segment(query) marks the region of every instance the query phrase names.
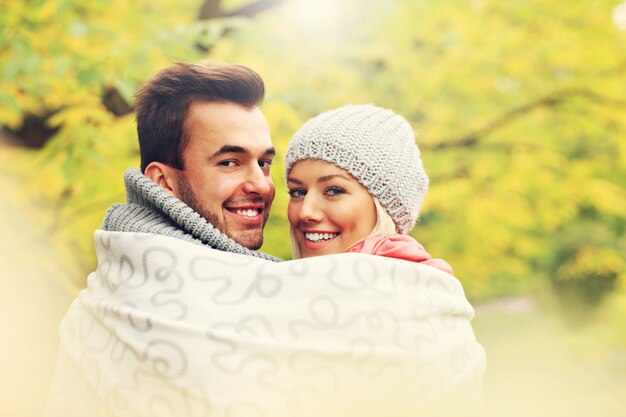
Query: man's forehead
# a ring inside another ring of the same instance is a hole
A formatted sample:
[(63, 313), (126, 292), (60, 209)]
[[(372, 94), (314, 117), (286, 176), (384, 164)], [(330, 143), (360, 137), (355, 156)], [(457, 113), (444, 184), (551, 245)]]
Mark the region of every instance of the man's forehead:
[(245, 106), (237, 103), (225, 101), (206, 101), (196, 100), (191, 103), (189, 108), (187, 117), (188, 121), (210, 123), (220, 122), (229, 124), (236, 123), (242, 118), (256, 118), (265, 121), (262, 111), (258, 106)]
[(227, 149), (231, 152), (257, 154), (274, 153), (268, 125), (263, 114), (258, 107), (248, 108), (232, 103), (195, 102), (190, 109), (186, 130), (189, 136), (190, 142), (195, 142), (196, 146), (208, 147), (211, 154)]

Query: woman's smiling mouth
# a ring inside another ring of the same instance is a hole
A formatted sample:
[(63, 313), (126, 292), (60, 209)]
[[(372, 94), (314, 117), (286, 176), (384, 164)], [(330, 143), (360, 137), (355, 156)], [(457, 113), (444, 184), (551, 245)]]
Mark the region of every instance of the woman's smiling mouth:
[(305, 232), (304, 235), (305, 239), (309, 241), (314, 242), (327, 241), (336, 237), (340, 234), (338, 233), (311, 233)]
[(303, 236), (302, 246), (305, 251), (316, 251), (321, 250), (332, 243), (332, 242), (336, 242), (336, 238), (342, 233), (338, 232), (311, 231), (302, 232)]

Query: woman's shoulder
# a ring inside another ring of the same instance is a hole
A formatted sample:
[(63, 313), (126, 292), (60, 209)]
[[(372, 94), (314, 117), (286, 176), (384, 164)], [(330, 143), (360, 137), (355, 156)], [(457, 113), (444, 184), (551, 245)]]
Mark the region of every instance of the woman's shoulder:
[(407, 256), (413, 257), (417, 256), (421, 259), (430, 259), (430, 255), (425, 250), (423, 246), (413, 238), (407, 235), (399, 234), (390, 234), (386, 235), (380, 235), (370, 236), (361, 240), (351, 247), (347, 252), (362, 253), (400, 258)]
[(420, 263), (424, 263), (451, 274), (453, 273), (451, 266), (443, 260), (439, 259), (433, 259), (432, 257), (419, 242), (410, 236), (402, 234), (391, 234), (387, 235), (380, 235), (370, 236), (358, 242), (347, 251), (347, 252), (368, 254), (405, 260)]

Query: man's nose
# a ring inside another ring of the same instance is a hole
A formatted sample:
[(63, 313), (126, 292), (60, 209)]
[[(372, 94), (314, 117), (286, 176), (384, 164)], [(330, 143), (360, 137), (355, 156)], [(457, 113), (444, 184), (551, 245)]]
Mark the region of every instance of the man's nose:
[(247, 170), (244, 185), (244, 191), (247, 193), (253, 193), (263, 195), (270, 193), (272, 189), (272, 181), (271, 176), (266, 174), (261, 167), (255, 164), (256, 165), (252, 166)]

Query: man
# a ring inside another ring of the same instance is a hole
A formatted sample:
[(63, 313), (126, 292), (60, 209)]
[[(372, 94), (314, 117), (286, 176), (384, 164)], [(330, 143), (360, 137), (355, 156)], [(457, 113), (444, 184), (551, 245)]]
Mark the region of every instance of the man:
[[(102, 230), (164, 234), (218, 249), (275, 260), (268, 255), (253, 252), (263, 244), (263, 231), (275, 193), (275, 189), (270, 174), (270, 167), (275, 154), (272, 144), (268, 125), (259, 107), (264, 97), (264, 83), (257, 73), (244, 66), (218, 63), (204, 64), (177, 63), (163, 70), (141, 88), (136, 97), (137, 128), (140, 147), (142, 176), (137, 170), (129, 170), (125, 175), (129, 204), (112, 206), (104, 221)], [(160, 193), (148, 182), (148, 178), (162, 189)]]
[[(62, 417), (95, 415), (106, 416), (148, 416), (161, 414), (152, 404), (152, 396), (164, 395), (161, 401), (185, 402), (187, 397), (195, 395), (192, 387), (178, 386), (179, 381), (166, 379), (160, 367), (176, 361), (182, 353), (185, 361), (199, 360), (205, 365), (202, 355), (186, 355), (197, 346), (188, 335), (197, 333), (193, 326), (198, 322), (208, 322), (206, 305), (211, 289), (197, 291), (193, 285), (203, 271), (191, 271), (187, 266), (175, 269), (180, 259), (195, 249), (176, 242), (186, 241), (202, 247), (201, 255), (213, 253), (206, 248), (273, 261), (278, 259), (257, 251), (263, 244), (263, 231), (275, 194), (270, 169), (275, 153), (267, 123), (259, 107), (264, 97), (264, 84), (259, 75), (247, 67), (223, 63), (186, 63), (178, 62), (164, 69), (143, 85), (136, 96), (137, 127), (141, 159), (141, 171), (129, 168), (124, 175), (128, 204), (115, 204), (108, 211), (95, 240), (99, 267), (89, 278), (87, 287), (73, 303), (61, 324), (59, 357), (46, 411), (47, 415)], [(130, 392), (137, 404), (130, 404), (119, 387), (136, 378)], [(212, 406), (205, 393), (196, 398), (201, 415)], [(135, 372), (153, 373), (163, 381), (157, 383), (141, 381)], [(121, 323), (109, 320), (129, 307), (136, 313), (127, 313)], [(155, 244), (161, 236), (176, 249), (172, 252)], [(120, 243), (126, 235), (133, 239), (130, 245)], [(149, 293), (152, 283), (158, 283), (154, 293)], [(156, 322), (168, 322), (164, 331)], [(177, 351), (167, 350), (174, 343)], [(201, 258), (194, 256), (189, 265)], [(134, 259), (132, 249), (139, 251)]]

